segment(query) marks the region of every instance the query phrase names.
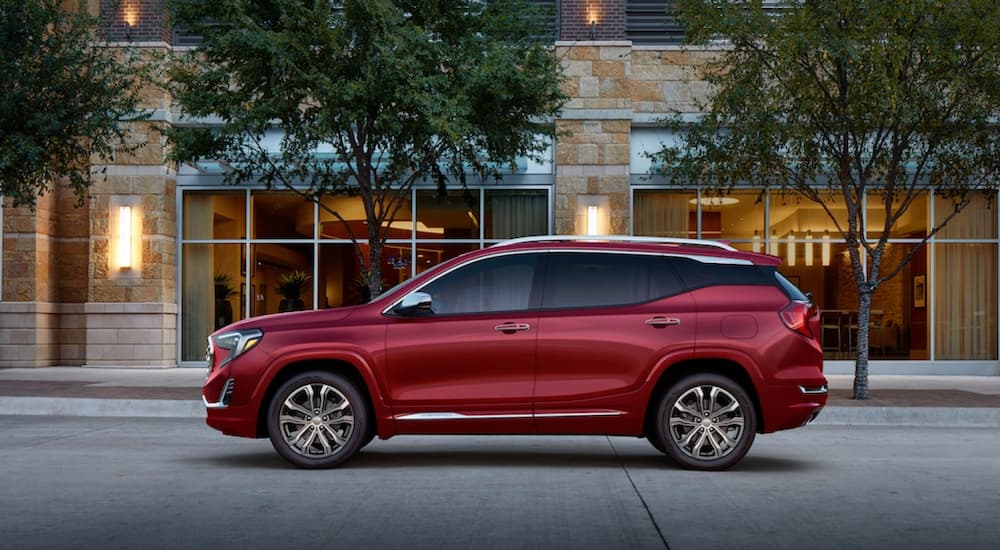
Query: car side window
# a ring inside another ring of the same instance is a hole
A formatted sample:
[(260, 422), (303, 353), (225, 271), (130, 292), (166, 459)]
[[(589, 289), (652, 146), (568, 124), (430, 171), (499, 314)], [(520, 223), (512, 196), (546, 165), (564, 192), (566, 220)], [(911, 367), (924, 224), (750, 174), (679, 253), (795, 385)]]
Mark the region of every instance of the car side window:
[(660, 257), (643, 255), (557, 252), (549, 255), (541, 307), (548, 309), (594, 307), (633, 304), (678, 293), (683, 289), (672, 270)]
[(477, 261), (459, 268), (419, 289), (432, 297), (432, 313), (439, 315), (531, 310), (531, 295), (539, 254), (515, 254)]

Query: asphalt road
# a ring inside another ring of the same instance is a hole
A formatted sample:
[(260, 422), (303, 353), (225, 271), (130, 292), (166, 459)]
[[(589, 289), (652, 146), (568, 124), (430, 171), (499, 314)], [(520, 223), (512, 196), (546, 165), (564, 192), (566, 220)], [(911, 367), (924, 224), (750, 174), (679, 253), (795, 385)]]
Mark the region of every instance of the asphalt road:
[(699, 474), (677, 469), (643, 440), (599, 437), (411, 437), (374, 442), (342, 470), (305, 471), (288, 468), (265, 441), (224, 437), (195, 420), (33, 417), (0, 417), (0, 548), (240, 548), (546, 548), (655, 548), (686, 549), (997, 548), (1000, 544), (1000, 437), (995, 429), (813, 427), (759, 437), (749, 455), (734, 471)]

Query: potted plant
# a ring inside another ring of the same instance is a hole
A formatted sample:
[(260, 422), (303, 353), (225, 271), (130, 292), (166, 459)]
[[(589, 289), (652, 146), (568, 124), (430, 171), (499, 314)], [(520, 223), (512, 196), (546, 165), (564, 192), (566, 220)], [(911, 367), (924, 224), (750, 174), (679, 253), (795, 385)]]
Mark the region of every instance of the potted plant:
[(221, 328), (233, 322), (233, 313), (232, 306), (228, 298), (236, 293), (231, 277), (227, 273), (218, 272), (214, 276), (215, 312), (215, 329)]
[(303, 271), (295, 270), (280, 276), (276, 287), (276, 291), (285, 298), (279, 302), (278, 312), (298, 311), (304, 309), (304, 303), (301, 299), (301, 295), (302, 291), (311, 277)]

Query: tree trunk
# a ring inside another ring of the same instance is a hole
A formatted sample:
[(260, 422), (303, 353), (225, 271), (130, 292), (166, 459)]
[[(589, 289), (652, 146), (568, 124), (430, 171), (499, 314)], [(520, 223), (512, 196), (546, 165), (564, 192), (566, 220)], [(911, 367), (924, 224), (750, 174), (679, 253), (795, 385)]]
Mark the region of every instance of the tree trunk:
[(864, 400), (869, 399), (868, 384), (869, 342), (869, 324), (871, 309), (871, 291), (866, 283), (859, 293), (859, 300), (857, 324), (856, 359), (853, 391), (854, 390), (853, 398), (857, 400)]
[(370, 252), (368, 278), (368, 285), (370, 293), (370, 299), (374, 299), (382, 293), (382, 279), (381, 268), (383, 249), (383, 245), (381, 241), (377, 239), (370, 239)]

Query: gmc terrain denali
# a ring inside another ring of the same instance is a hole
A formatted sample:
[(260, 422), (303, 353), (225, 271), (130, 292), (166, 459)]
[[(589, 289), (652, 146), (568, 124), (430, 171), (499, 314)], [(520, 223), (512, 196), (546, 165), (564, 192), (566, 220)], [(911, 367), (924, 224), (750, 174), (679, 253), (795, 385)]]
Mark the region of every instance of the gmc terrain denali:
[(311, 468), (338, 467), (373, 439), (405, 434), (593, 434), (643, 437), (683, 467), (707, 470), (730, 468), (747, 453), (756, 435), (802, 426), (817, 416), (827, 399), (816, 311), (809, 299), (776, 270), (780, 258), (740, 251), (724, 243), (701, 240), (548, 236), (515, 239), (457, 257), (403, 283), (365, 305), (258, 317), (235, 323), (209, 336), (209, 373), (203, 391), (209, 425), (231, 436), (268, 437), (279, 454), (297, 467)]

